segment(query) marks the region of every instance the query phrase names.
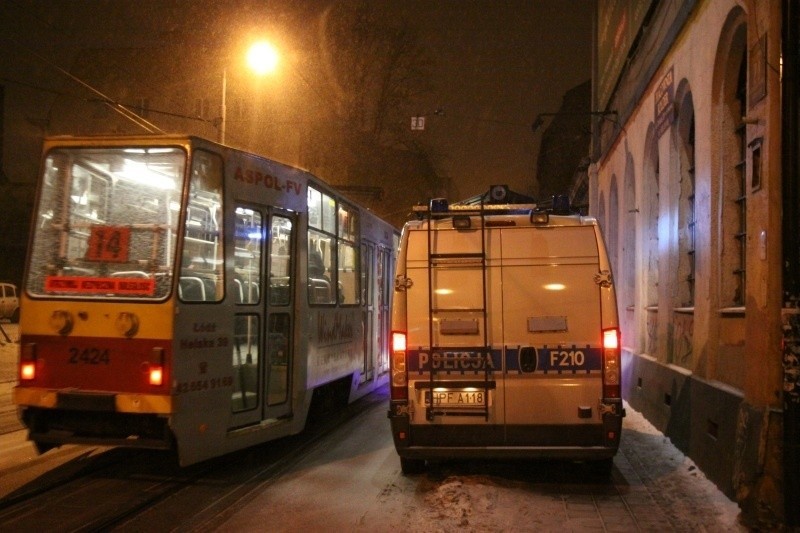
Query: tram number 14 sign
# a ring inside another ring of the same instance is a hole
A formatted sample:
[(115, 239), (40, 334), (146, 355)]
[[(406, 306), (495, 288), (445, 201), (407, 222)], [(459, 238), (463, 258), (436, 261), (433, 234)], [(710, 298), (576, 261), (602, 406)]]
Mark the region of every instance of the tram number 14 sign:
[(88, 245), (86, 252), (86, 259), (92, 261), (112, 262), (119, 263), (127, 262), (130, 237), (130, 228), (121, 226), (92, 225)]

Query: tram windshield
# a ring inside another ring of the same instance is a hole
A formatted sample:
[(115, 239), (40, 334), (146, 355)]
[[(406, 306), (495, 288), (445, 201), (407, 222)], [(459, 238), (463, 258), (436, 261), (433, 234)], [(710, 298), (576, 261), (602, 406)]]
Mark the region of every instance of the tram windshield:
[(162, 299), (169, 294), (175, 257), (176, 233), (180, 216), (181, 193), (187, 156), (184, 150), (174, 147), (107, 147), (103, 148), (61, 148), (50, 151), (44, 159), (42, 184), (36, 216), (27, 284), (27, 290), (34, 295), (48, 295)]

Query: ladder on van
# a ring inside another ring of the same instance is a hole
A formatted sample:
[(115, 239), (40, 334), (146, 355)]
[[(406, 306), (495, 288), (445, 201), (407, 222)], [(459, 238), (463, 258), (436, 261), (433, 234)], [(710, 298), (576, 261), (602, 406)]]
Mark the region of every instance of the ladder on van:
[[(496, 388), (492, 374), (491, 353), (488, 330), (489, 324), (487, 302), (487, 265), (485, 219), (486, 211), (482, 200), (477, 206), (448, 206), (447, 210), (434, 213), (432, 208), (427, 208), (427, 230), (428, 320), (430, 347), (429, 391), (426, 397), (426, 419), (431, 422), (437, 416), (481, 416), (488, 421), (489, 415), (489, 390)], [(478, 265), (481, 271), (481, 287), (482, 303), (480, 308), (470, 309), (454, 309), (443, 308), (435, 306), (436, 282), (436, 270), (457, 265), (474, 265)], [(434, 222), (438, 219), (451, 217), (454, 215), (479, 216), (481, 237), (479, 250), (455, 253), (439, 253), (433, 242), (435, 233), (433, 229)], [(436, 332), (434, 317), (445, 313), (452, 314), (464, 313), (479, 314), (482, 322), (482, 346), (469, 346), (465, 351), (440, 345), (441, 331)], [(483, 391), (483, 404), (478, 406), (460, 407), (440, 406), (434, 405), (434, 392), (437, 388), (474, 389)], [(464, 380), (454, 381), (441, 379), (442, 369), (465, 363), (464, 353), (474, 354), (466, 362), (469, 367), (473, 362), (483, 369), (483, 379)]]

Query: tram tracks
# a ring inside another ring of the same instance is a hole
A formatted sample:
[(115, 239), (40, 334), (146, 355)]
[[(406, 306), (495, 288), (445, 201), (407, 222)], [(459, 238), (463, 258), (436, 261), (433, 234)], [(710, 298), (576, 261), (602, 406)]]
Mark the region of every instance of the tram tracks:
[(0, 529), (8, 530), (57, 531), (171, 531), (177, 529), (184, 531), (207, 531), (219, 525), (257, 492), (262, 491), (318, 446), (345, 421), (357, 416), (385, 398), (383, 394), (373, 394), (310, 426), (301, 434), (261, 445), (185, 468), (179, 468), (173, 454), (143, 450), (114, 449), (99, 455), (84, 467), (51, 483), (44, 482), (0, 500)]

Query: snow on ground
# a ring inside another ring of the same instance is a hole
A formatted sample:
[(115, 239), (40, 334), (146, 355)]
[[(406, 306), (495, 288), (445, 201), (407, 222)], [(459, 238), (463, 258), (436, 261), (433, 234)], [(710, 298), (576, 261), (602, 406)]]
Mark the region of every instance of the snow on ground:
[[(601, 478), (594, 479), (583, 464), (527, 461), (507, 462), (472, 462), (444, 463), (423, 474), (406, 478), (399, 476), (391, 490), (382, 496), (384, 523), (393, 524), (384, 530), (423, 531), (673, 531), (747, 531), (738, 521), (739, 507), (717, 489), (693, 463), (637, 412), (627, 407), (622, 446), (610, 482)], [(415, 496), (408, 501), (409, 492)]]

